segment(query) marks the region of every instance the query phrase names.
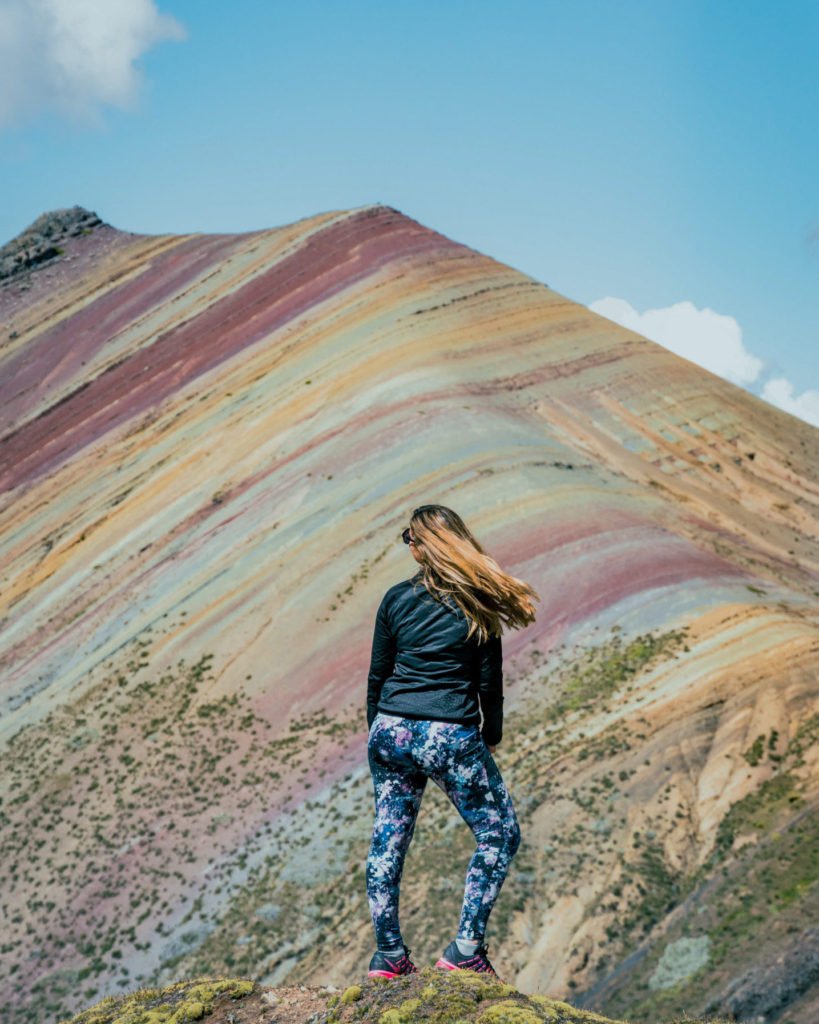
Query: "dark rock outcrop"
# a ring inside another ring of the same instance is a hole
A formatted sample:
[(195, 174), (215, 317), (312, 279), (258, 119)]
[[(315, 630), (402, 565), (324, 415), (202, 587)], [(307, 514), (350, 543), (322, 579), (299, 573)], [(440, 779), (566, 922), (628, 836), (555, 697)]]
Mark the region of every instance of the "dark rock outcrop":
[(738, 1021), (778, 1021), (783, 1012), (815, 986), (819, 985), (819, 928), (808, 928), (796, 937), (791, 944), (766, 966), (756, 965), (734, 980), (721, 998), (712, 1002), (707, 1008), (707, 1012), (730, 1012)]
[(61, 255), (60, 243), (66, 239), (89, 233), (95, 228), (103, 224), (102, 220), (94, 213), (79, 206), (44, 213), (17, 237), (0, 248), (0, 282), (48, 263)]

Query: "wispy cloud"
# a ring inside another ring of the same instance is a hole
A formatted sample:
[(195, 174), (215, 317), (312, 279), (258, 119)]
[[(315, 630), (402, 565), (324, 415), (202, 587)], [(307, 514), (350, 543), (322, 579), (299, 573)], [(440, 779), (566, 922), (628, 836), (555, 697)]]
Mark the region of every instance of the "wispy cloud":
[(135, 103), (140, 83), (139, 58), (161, 40), (185, 38), (185, 30), (174, 18), (159, 11), (154, 0), (0, 0), (0, 128), (48, 109), (78, 120), (94, 120), (103, 106), (130, 107)]
[(775, 378), (766, 382), (762, 391), (762, 397), (773, 404), (819, 428), (819, 390), (806, 390), (799, 394), (795, 394), (793, 384), (785, 378)]
[[(736, 384), (746, 386), (755, 383), (760, 386), (759, 378), (765, 362), (745, 348), (739, 323), (732, 317), (719, 314), (708, 308), (699, 309), (689, 301), (682, 301), (668, 307), (648, 310), (641, 313), (625, 300), (607, 297), (589, 304), (592, 311), (631, 329)], [(819, 426), (819, 390), (806, 390), (796, 395), (793, 383), (782, 376), (766, 380), (759, 393), (763, 399), (815, 426)]]
[(763, 368), (763, 360), (750, 353), (743, 344), (741, 327), (733, 317), (719, 314), (708, 308), (699, 309), (689, 301), (682, 301), (668, 307), (647, 310), (641, 314), (624, 299), (606, 297), (590, 304), (590, 310), (633, 330), (736, 384), (747, 385), (755, 382)]

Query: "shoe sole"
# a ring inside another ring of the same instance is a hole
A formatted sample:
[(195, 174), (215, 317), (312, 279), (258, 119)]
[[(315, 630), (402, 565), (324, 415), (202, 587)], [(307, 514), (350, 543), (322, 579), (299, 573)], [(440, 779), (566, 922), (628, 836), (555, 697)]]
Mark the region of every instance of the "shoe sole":
[(368, 977), (381, 977), (391, 979), (406, 976), (413, 973), (418, 973), (416, 972), (399, 972), (397, 973), (384, 970), (373, 970), (368, 972)]
[[(451, 971), (459, 971), (472, 970), (472, 969), (459, 966), (450, 962), (442, 957), (436, 963), (434, 967)], [(473, 972), (474, 973), (486, 973), (500, 981), (500, 978), (492, 972)]]

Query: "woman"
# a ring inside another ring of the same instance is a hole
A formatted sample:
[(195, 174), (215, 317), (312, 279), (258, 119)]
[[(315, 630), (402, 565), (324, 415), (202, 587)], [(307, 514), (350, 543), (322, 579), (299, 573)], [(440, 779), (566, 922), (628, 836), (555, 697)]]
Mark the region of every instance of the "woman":
[(467, 871), (462, 913), (456, 938), (448, 946), (435, 966), (451, 970), (473, 970), (497, 975), (489, 961), (484, 940), (487, 921), (521, 837), (512, 802), (492, 755), (502, 738), (502, 627), (520, 628), (534, 621), (535, 590), (499, 569), (454, 511), (438, 504), (416, 508), (402, 537), (420, 568), (412, 578), (388, 589), (377, 612), (368, 682), (367, 715), (369, 728), (368, 756), (375, 792), (375, 819), (366, 872), (368, 897), (378, 948), (370, 963), (369, 976), (393, 977), (417, 972), (401, 936), (398, 918), (399, 886), (405, 858), (428, 777), (443, 789), (472, 830), (478, 844)]

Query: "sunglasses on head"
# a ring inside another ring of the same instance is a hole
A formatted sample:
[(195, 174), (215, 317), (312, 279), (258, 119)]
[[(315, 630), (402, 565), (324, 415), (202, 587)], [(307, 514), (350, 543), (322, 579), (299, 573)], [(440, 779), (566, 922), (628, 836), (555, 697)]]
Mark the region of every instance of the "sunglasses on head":
[(411, 537), (410, 528), (408, 527), (403, 530), (402, 535), (403, 542), (408, 545), (414, 542), (414, 538)]

